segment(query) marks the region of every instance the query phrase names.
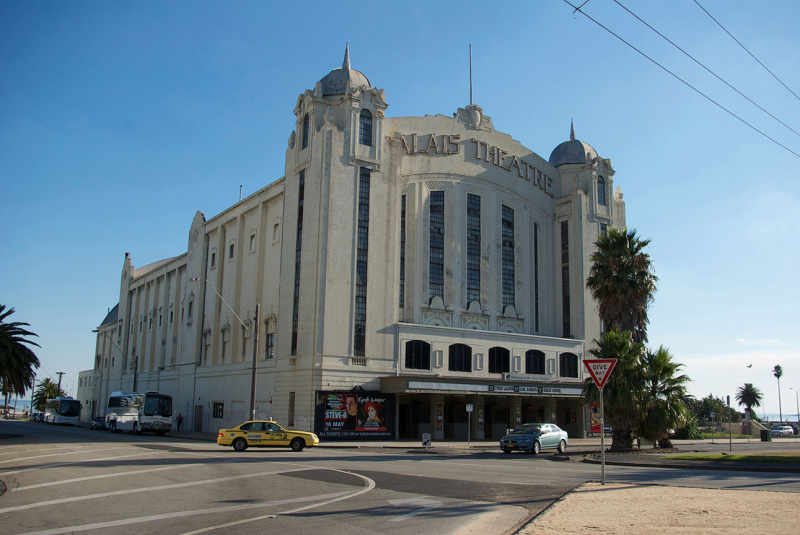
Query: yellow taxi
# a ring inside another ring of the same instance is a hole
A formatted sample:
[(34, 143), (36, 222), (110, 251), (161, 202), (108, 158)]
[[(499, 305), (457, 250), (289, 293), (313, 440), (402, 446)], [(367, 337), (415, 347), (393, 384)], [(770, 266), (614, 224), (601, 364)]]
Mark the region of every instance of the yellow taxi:
[(243, 451), (250, 447), (272, 447), (287, 446), (297, 453), (306, 447), (316, 446), (319, 442), (317, 435), (307, 432), (287, 430), (273, 421), (248, 421), (230, 429), (220, 429), (218, 433), (217, 444), (223, 446), (231, 446), (237, 451)]

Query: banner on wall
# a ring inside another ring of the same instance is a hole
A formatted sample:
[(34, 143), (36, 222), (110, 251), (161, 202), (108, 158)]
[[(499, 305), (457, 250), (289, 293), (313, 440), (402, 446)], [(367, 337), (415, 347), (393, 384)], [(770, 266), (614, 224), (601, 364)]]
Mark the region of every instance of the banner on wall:
[(315, 425), (315, 431), (318, 436), (328, 438), (366, 439), (385, 438), (392, 438), (394, 429), (394, 396), (377, 392), (317, 392), (317, 399)]

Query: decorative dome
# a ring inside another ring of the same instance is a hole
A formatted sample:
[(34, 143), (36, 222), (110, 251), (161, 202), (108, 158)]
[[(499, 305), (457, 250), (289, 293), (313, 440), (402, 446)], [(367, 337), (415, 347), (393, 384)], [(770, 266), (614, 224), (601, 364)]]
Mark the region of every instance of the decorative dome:
[(359, 71), (350, 68), (349, 49), (349, 42), (346, 49), (342, 68), (335, 69), (319, 81), (322, 87), (323, 97), (328, 96), (346, 94), (349, 88), (358, 87), (364, 85), (371, 88), (371, 84), (365, 75)]
[(549, 158), (549, 163), (555, 167), (565, 164), (582, 164), (586, 163), (588, 157), (596, 157), (597, 153), (590, 145), (575, 138), (574, 123), (571, 126), (570, 140), (562, 143), (553, 150)]

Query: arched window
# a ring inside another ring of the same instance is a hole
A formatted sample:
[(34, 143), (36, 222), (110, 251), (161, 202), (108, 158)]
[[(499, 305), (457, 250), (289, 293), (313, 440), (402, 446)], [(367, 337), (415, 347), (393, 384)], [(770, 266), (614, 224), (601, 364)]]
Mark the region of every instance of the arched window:
[(597, 178), (597, 201), (598, 205), (606, 205), (605, 198), (605, 182), (602, 176)]
[(506, 373), (510, 372), (510, 353), (508, 349), (500, 347), (491, 347), (488, 354), (489, 373)]
[(454, 344), (449, 347), (449, 371), (471, 372), (471, 362), (472, 352), (471, 347), (463, 344)]
[(309, 117), (306, 113), (303, 120), (303, 126), (302, 143), (301, 148), (304, 149), (308, 147), (309, 135)]
[(542, 351), (534, 350), (528, 350), (525, 355), (525, 374), (538, 374), (542, 375), (545, 374), (545, 356)]
[(419, 340), (407, 341), (405, 348), (405, 367), (408, 369), (430, 369), (430, 344)]
[(366, 109), (362, 109), (360, 116), (360, 120), (359, 143), (368, 146), (372, 146), (372, 115), (370, 111)]
[(578, 359), (577, 355), (570, 353), (562, 353), (560, 356), (560, 377), (573, 378), (578, 378)]

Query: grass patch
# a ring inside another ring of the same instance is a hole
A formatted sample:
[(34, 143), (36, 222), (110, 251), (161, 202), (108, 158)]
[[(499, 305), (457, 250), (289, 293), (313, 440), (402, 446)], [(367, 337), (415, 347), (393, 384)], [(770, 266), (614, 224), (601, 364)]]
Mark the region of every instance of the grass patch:
[(720, 454), (703, 454), (683, 455), (667, 456), (661, 458), (665, 459), (671, 459), (697, 461), (728, 462), (765, 463), (800, 464), (800, 453), (771, 453), (769, 454), (750, 454), (746, 455)]

